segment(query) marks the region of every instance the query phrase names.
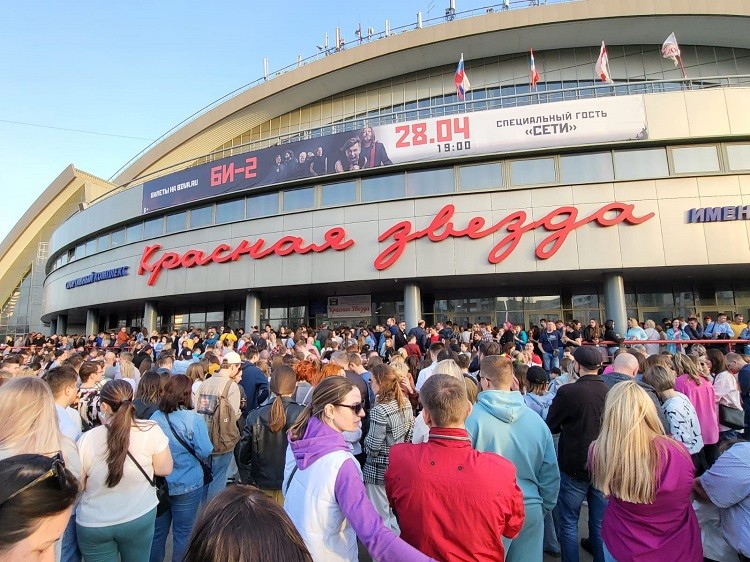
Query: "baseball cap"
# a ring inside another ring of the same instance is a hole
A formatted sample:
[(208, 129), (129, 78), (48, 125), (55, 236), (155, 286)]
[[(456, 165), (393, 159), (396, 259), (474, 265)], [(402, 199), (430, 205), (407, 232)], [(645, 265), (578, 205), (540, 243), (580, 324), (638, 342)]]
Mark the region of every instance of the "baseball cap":
[(230, 351), (223, 356), (223, 362), (226, 362), (228, 364), (241, 364), (242, 362), (240, 355), (234, 351)]
[(541, 367), (537, 366), (531, 366), (528, 370), (526, 374), (526, 378), (529, 383), (535, 384), (539, 384), (549, 382), (550, 378), (548, 373)]
[(596, 369), (602, 364), (602, 356), (598, 349), (592, 346), (581, 346), (576, 349), (573, 355), (576, 362), (583, 367), (589, 369)]

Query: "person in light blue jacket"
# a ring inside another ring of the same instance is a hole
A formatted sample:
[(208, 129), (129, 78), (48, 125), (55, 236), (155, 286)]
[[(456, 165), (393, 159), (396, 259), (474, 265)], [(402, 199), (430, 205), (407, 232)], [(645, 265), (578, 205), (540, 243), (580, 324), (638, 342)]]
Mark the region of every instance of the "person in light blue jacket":
[(515, 539), (504, 541), (506, 548), (506, 562), (543, 562), (544, 517), (556, 505), (560, 482), (560, 475), (552, 435), (541, 417), (525, 404), (523, 395), (518, 391), (510, 391), (514, 381), (514, 372), (511, 360), (505, 357), (492, 355), (483, 358), (480, 364), (481, 390), (478, 400), (466, 422), (466, 427), (475, 450), (497, 453), (513, 463), (517, 471), (517, 480), (524, 497), (525, 518), (524, 527)]
[(152, 414), (151, 420), (156, 422), (167, 436), (174, 464), (173, 472), (166, 478), (172, 503), (170, 510), (157, 517), (151, 551), (150, 562), (164, 562), (166, 540), (171, 525), (173, 536), (173, 562), (182, 562), (187, 547), (191, 531), (200, 507), (206, 498), (207, 488), (202, 465), (209, 466), (208, 458), (213, 450), (207, 427), (201, 416), (190, 409), (192, 402), (192, 382), (186, 375), (174, 375), (168, 381), (164, 389), (158, 410)]
[[(672, 326), (666, 330), (666, 340), (689, 340), (690, 338), (686, 331), (682, 329), (681, 323), (679, 319), (676, 318), (672, 320)], [(680, 353), (684, 352), (684, 348), (683, 344), (670, 343), (666, 345), (666, 350), (673, 354), (680, 352)]]

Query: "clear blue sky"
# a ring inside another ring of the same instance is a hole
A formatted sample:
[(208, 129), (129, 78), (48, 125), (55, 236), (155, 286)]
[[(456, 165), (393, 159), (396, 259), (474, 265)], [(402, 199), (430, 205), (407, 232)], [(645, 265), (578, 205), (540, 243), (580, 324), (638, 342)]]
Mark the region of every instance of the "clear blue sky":
[[(416, 13), (421, 10), (424, 18), (442, 16), (450, 0), (355, 2), (341, 0), (269, 2), (253, 0), (211, 3), (190, 1), (108, 2), (85, 0), (63, 3), (48, 0), (40, 2), (18, 2), (4, 8), (0, 48), (0, 184), (4, 201), (0, 208), (0, 241), (47, 186), (71, 163), (80, 169), (106, 179), (146, 145), (198, 109), (262, 75), (264, 57), (268, 57), (271, 71), (313, 54), (327, 32), (332, 42), (337, 25), (350, 45), (356, 40), (355, 31), (360, 23), (381, 32), (388, 18), (392, 28), (416, 21)], [(498, 3), (502, 0), (456, 0), (459, 12)], [(17, 124), (8, 121), (116, 135), (107, 136)]]

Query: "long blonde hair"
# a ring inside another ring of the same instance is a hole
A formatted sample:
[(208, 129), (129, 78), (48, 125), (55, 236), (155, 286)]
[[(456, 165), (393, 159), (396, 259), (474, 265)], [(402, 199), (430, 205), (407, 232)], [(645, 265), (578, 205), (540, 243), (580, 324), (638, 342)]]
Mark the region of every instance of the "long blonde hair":
[(62, 434), (60, 433), (53, 394), (48, 385), (41, 379), (29, 377), (13, 378), (0, 387), (0, 420), (4, 420), (0, 427), (0, 459), (20, 454), (54, 454), (61, 449)]
[(656, 492), (657, 472), (665, 444), (658, 441), (667, 439), (654, 404), (645, 391), (639, 387), (636, 381), (628, 381), (617, 384), (607, 393), (602, 428), (598, 438), (592, 443), (590, 453), (590, 469), (594, 486), (608, 496), (613, 496), (625, 501), (641, 504), (653, 503)]
[(704, 373), (700, 371), (698, 367), (689, 356), (683, 353), (676, 353), (673, 357), (673, 359), (677, 376), (685, 374), (699, 387), (704, 382), (710, 382), (710, 380)]
[(136, 369), (134, 364), (130, 361), (126, 359), (120, 358), (120, 372), (123, 378), (128, 379), (135, 379), (135, 375)]

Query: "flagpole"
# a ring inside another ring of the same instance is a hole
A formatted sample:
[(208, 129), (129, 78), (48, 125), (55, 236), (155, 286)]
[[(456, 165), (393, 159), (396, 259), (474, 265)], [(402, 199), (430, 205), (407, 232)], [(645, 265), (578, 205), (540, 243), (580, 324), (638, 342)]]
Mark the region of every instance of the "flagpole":
[(685, 69), (681, 55), (680, 55), (677, 57), (680, 65), (683, 77), (685, 79), (687, 78)]

